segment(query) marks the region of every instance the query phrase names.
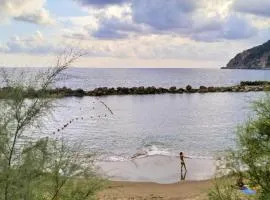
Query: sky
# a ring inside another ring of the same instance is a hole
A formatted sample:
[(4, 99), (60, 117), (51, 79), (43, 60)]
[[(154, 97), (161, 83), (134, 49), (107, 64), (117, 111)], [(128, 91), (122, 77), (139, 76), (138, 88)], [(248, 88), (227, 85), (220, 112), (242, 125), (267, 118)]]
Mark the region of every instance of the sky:
[(147, 67), (218, 68), (225, 66), (230, 59), (242, 51), (270, 40), (270, 0), (265, 0), (0, 0), (0, 66), (23, 67), (46, 66), (52, 64), (57, 55), (67, 48), (74, 47), (88, 53), (76, 63), (75, 67)]

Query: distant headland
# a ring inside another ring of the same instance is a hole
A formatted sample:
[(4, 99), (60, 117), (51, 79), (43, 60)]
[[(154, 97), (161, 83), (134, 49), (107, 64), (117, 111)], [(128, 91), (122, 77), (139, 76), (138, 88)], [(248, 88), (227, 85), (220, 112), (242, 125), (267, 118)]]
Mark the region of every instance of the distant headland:
[(244, 51), (241, 53), (237, 54), (234, 58), (230, 60), (226, 67), (222, 67), (222, 69), (253, 69), (270, 70), (270, 39), (269, 41), (263, 44)]

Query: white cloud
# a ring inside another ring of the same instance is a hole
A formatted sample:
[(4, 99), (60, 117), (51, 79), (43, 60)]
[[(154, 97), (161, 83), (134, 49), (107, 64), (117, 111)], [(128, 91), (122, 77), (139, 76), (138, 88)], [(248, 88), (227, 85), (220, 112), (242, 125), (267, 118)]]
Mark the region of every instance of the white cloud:
[(0, 52), (5, 52), (9, 49), (8, 48), (6, 45), (0, 43)]
[(39, 31), (35, 31), (37, 32), (29, 37), (26, 37), (22, 38), (16, 35), (10, 38), (9, 41), (7, 41), (4, 47), (6, 48), (0, 48), (0, 51), (8, 53), (23, 53), (42, 54), (46, 53), (44, 54), (52, 53), (56, 52), (56, 47), (45, 40), (41, 32)]
[(16, 20), (21, 21), (25, 21), (30, 23), (41, 24), (53, 24), (54, 22), (53, 18), (52, 20), (48, 11), (42, 8), (38, 11), (34, 13), (26, 15), (22, 15), (18, 17), (15, 17)]
[(50, 16), (48, 11), (44, 9), (44, 5), (46, 0), (1, 0), (0, 3), (0, 20), (8, 20), (9, 18), (13, 18), (16, 20), (24, 21), (32, 23), (41, 24), (50, 24), (54, 22), (54, 21)]

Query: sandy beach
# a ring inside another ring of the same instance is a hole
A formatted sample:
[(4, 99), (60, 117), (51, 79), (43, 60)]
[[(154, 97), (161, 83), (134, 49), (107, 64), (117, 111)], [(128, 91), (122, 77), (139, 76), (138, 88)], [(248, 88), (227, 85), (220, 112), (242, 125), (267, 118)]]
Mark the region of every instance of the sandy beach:
[(186, 163), (188, 171), (181, 173), (179, 161), (179, 157), (161, 156), (152, 156), (148, 157), (140, 158), (137, 159), (119, 162), (100, 162), (99, 165), (103, 173), (111, 180), (105, 190), (99, 194), (99, 199), (146, 199), (172, 199), (179, 200), (183, 199), (192, 200), (201, 200), (206, 199), (209, 190), (212, 184), (211, 178), (214, 178), (215, 172), (215, 161), (210, 159), (196, 158), (190, 159), (186, 159)]
[(97, 164), (100, 168), (100, 172), (108, 179), (114, 181), (142, 182), (148, 182), (163, 184), (169, 184), (178, 183), (185, 180), (188, 181), (199, 181), (208, 180), (214, 178), (215, 174), (216, 165), (216, 161), (212, 159), (200, 158), (196, 157), (191, 159), (186, 159), (187, 173), (183, 170), (181, 174), (179, 157), (175, 156), (166, 156), (157, 155), (153, 156), (149, 156), (130, 160), (113, 162), (100, 162)]
[(124, 182), (111, 182), (106, 189), (99, 194), (98, 199), (103, 200), (135, 200), (139, 200), (143, 199), (146, 200), (150, 199), (179, 200), (202, 200), (207, 199), (207, 195), (212, 185), (211, 179), (207, 181), (188, 181), (179, 183), (171, 184), (144, 183)]

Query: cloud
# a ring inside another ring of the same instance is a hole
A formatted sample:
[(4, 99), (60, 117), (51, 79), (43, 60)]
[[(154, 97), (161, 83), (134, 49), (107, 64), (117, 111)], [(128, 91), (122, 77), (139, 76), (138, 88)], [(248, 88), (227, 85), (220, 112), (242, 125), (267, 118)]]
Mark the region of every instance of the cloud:
[(102, 7), (112, 5), (121, 5), (121, 4), (129, 2), (129, 0), (74, 0), (80, 3), (85, 6), (89, 6)]
[[(140, 3), (141, 0), (137, 0), (136, 2), (141, 5), (137, 7), (132, 6), (131, 12), (119, 17), (104, 17), (98, 21), (98, 25), (96, 29), (88, 31), (91, 36), (98, 39), (107, 40), (125, 39), (131, 37), (135, 38), (144, 35), (173, 35), (175, 36), (189, 38), (196, 41), (211, 42), (215, 42), (225, 40), (233, 40), (249, 38), (257, 34), (258, 31), (246, 17), (230, 13), (225, 17), (218, 14), (211, 16), (207, 16), (205, 13), (201, 12), (202, 8), (198, 8), (198, 4), (192, 3), (192, 1), (185, 2), (185, 1), (169, 1), (169, 3), (162, 0), (154, 0), (157, 1), (162, 1), (164, 4), (159, 5), (162, 12), (159, 12), (158, 4), (149, 5), (144, 1)], [(178, 7), (174, 4), (180, 4), (180, 2), (186, 6), (176, 8)], [(138, 13), (135, 9), (141, 10)], [(149, 0), (148, 3), (152, 1)]]
[(270, 17), (270, 1), (268, 0), (235, 0), (233, 4), (233, 8), (234, 10), (239, 12), (253, 14), (253, 15), (257, 15), (261, 16)]
[(249, 38), (255, 35), (256, 35), (258, 30), (254, 27), (246, 20), (243, 18), (233, 15), (226, 20), (226, 21), (222, 30), (223, 35), (222, 36), (226, 39), (230, 39), (232, 40)]
[(222, 19), (210, 21), (202, 26), (202, 27), (198, 29), (196, 27), (192, 32), (190, 37), (196, 41), (212, 42), (215, 42), (223, 40), (234, 40), (245, 39), (250, 38), (256, 35), (258, 32), (257, 28), (256, 28), (245, 18), (241, 16), (233, 15), (233, 14), (228, 16), (224, 19)]
[(47, 42), (40, 31), (36, 31), (36, 33), (29, 37), (23, 38), (22, 38), (18, 36), (14, 36), (9, 39), (4, 46), (5, 48), (0, 49), (1, 52), (10, 53), (23, 53), (40, 54), (51, 53), (56, 52), (56, 48), (52, 45)]
[(165, 0), (167, 1), (161, 0), (132, 0), (132, 17), (135, 23), (141, 23), (146, 24), (158, 30), (165, 30), (172, 29), (187, 28), (192, 25), (192, 13), (196, 10), (197, 6), (196, 0)]
[(101, 39), (105, 39), (109, 40), (116, 39), (123, 39), (128, 38), (132, 35), (163, 34), (165, 34), (161, 32), (175, 32), (176, 30), (183, 29), (182, 31), (185, 31), (191, 27), (192, 21), (192, 12), (195, 11), (197, 4), (195, 0), (166, 0), (168, 1), (160, 0), (133, 0), (129, 6), (125, 5), (122, 10), (120, 8), (117, 16), (110, 7), (104, 10), (104, 12), (109, 14), (102, 16), (98, 22), (98, 26), (96, 30), (89, 30), (90, 35), (96, 38)]
[(147, 31), (147, 29), (145, 26), (133, 23), (131, 20), (127, 19), (124, 20), (119, 18), (113, 17), (109, 18), (105, 18), (102, 20), (100, 22), (98, 29), (90, 33), (93, 37), (100, 39), (121, 39), (128, 38), (130, 34), (135, 33), (142, 33)]
[(29, 22), (29, 23), (42, 24), (53, 24), (54, 22), (50, 17), (50, 15), (48, 11), (42, 8), (42, 9), (36, 12), (36, 13), (25, 15), (19, 16), (14, 18), (15, 20)]
[(6, 45), (0, 43), (0, 52), (5, 52), (9, 49), (8, 48)]
[(51, 19), (51, 18), (48, 11), (44, 9), (45, 0), (1, 0), (0, 3), (0, 21), (3, 20), (7, 20), (11, 18), (15, 19), (16, 20), (28, 22), (38, 24), (49, 24), (53, 23), (53, 19)]

